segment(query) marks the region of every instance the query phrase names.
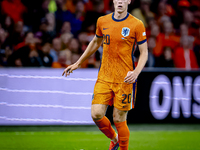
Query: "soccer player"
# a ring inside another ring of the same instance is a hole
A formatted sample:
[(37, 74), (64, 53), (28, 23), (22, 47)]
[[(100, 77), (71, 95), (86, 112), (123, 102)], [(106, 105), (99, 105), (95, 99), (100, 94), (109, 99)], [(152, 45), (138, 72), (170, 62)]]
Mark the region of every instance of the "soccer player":
[[(131, 2), (131, 0), (113, 0), (115, 11), (113, 13), (100, 17), (97, 21), (96, 35), (90, 43), (85, 51), (78, 61), (65, 69), (62, 75), (68, 76), (72, 71), (76, 69), (91, 55), (98, 50), (103, 41), (103, 53), (102, 60), (98, 75), (98, 78), (95, 84), (91, 109), (91, 115), (94, 121), (99, 128), (107, 137), (111, 139), (109, 150), (117, 150), (119, 146), (121, 150), (128, 150), (129, 142), (129, 137), (130, 133), (126, 122), (127, 112), (133, 108), (135, 103), (136, 86), (137, 78), (144, 66), (147, 60), (148, 55), (145, 28), (142, 22), (138, 19), (134, 17), (127, 12), (128, 6)], [(110, 122), (105, 115), (108, 105), (114, 105), (113, 114), (113, 118), (114, 124), (117, 130), (117, 134), (112, 127)], [(134, 50), (136, 43), (138, 46), (140, 51), (140, 55), (137, 67), (134, 66), (133, 55)]]

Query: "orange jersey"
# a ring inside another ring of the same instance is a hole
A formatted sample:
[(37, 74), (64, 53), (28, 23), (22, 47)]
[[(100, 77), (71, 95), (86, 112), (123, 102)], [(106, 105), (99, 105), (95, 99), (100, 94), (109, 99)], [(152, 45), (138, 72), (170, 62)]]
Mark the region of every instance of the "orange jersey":
[(97, 21), (96, 37), (103, 37), (103, 54), (101, 64), (99, 71), (98, 78), (105, 81), (115, 83), (123, 83), (128, 71), (133, 71), (135, 67), (134, 66), (133, 54), (135, 45), (137, 44), (141, 44), (145, 42), (146, 42), (146, 35), (145, 28), (142, 22), (138, 19), (128, 13), (126, 17), (120, 20), (115, 19), (114, 17), (114, 13), (113, 13), (100, 17)]

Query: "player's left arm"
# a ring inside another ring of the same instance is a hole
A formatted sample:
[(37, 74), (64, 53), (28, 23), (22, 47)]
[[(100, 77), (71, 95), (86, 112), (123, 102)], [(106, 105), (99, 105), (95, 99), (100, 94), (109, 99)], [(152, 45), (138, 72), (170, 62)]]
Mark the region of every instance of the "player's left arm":
[(136, 70), (130, 71), (128, 72), (126, 78), (125, 76), (124, 82), (129, 83), (129, 84), (134, 83), (140, 73), (145, 65), (148, 58), (148, 55), (147, 42), (143, 42), (145, 43), (138, 45), (140, 51), (140, 55), (138, 63), (136, 68), (134, 69)]

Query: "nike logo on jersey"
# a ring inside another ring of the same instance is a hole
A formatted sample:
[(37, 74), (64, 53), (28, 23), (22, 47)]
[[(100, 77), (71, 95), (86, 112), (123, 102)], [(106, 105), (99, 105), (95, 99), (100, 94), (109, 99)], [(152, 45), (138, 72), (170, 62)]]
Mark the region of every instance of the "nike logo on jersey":
[(103, 28), (103, 30), (110, 29), (108, 28)]

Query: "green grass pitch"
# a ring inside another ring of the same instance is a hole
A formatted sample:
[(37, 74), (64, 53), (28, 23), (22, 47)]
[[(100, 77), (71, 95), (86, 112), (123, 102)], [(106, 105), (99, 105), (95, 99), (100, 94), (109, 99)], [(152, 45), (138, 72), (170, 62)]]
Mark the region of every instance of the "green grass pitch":
[[(61, 127), (0, 127), (0, 150), (63, 150), (107, 150), (110, 142), (111, 141), (104, 136), (95, 126), (74, 126), (67, 127), (63, 126)], [(200, 125), (135, 125), (130, 125), (130, 139), (129, 150), (200, 150)]]

